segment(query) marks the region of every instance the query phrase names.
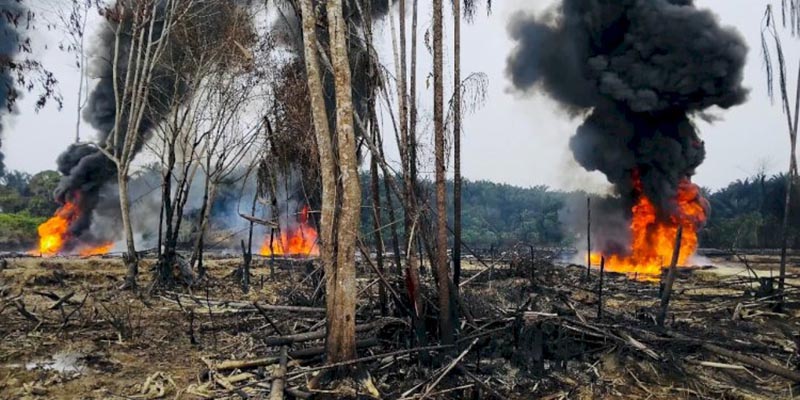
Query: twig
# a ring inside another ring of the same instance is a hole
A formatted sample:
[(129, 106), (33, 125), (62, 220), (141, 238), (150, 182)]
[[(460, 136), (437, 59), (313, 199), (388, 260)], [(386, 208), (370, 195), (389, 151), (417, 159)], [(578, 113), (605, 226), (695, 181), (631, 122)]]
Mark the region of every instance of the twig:
[(427, 396), (452, 369), (466, 356), (473, 346), (477, 343), (479, 339), (475, 338), (465, 350), (448, 365), (443, 372), (439, 374), (438, 378), (429, 386), (420, 398), (422, 400), (427, 397)]
[(465, 367), (459, 363), (456, 367), (459, 371), (469, 378), (473, 380), (476, 384), (488, 392), (497, 399), (501, 400), (505, 400), (507, 397), (498, 392), (471, 372)]
[(24, 317), (30, 321), (39, 324), (41, 323), (41, 319), (26, 309), (25, 305), (21, 299), (17, 299), (14, 303), (19, 313)]
[(364, 362), (376, 360), (405, 354), (428, 351), (448, 349), (454, 347), (451, 345), (436, 345), (434, 346), (420, 347), (381, 354), (350, 360), (307, 369), (290, 374), (289, 379), (302, 375), (313, 372), (330, 369), (357, 364)]
[(266, 312), (257, 302), (258, 301), (254, 301), (252, 304), (256, 309), (262, 316), (273, 328), (277, 334), (282, 336), (283, 334), (279, 327), (276, 325)]

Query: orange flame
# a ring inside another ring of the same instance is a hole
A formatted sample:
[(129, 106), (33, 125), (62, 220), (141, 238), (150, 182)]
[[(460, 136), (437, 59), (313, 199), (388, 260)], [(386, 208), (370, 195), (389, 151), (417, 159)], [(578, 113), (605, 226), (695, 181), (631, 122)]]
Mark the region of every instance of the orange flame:
[[(695, 252), (698, 246), (698, 230), (706, 220), (707, 202), (701, 195), (698, 187), (687, 179), (681, 180), (675, 201), (678, 210), (666, 220), (661, 217), (654, 203), (642, 193), (640, 181), (635, 177), (634, 186), (640, 194), (636, 203), (632, 208), (632, 217), (630, 228), (632, 236), (629, 255), (606, 254), (605, 269), (610, 271), (625, 273), (638, 279), (649, 281), (657, 280), (661, 274), (662, 267), (667, 265), (671, 262), (678, 226), (682, 226), (683, 230), (678, 261), (678, 266), (683, 266)], [(603, 253), (592, 253), (590, 258), (592, 265), (599, 266)]]
[(308, 222), (308, 218), (309, 206), (304, 206), (300, 213), (297, 226), (289, 229), (281, 230), (279, 237), (274, 240), (271, 247), (269, 237), (265, 238), (260, 250), (261, 256), (319, 256), (318, 235), (317, 231)]
[[(65, 245), (71, 238), (69, 227), (74, 220), (79, 217), (79, 208), (72, 202), (67, 202), (57, 210), (53, 216), (37, 228), (39, 236), (39, 243), (38, 250), (31, 251), (32, 254), (40, 254), (44, 256), (53, 256), (62, 253)], [(114, 243), (107, 243), (94, 247), (88, 246), (82, 247), (76, 252), (81, 256), (89, 256), (107, 254), (112, 248)]]
[(83, 257), (102, 255), (109, 253), (113, 247), (113, 243), (108, 243), (93, 247), (89, 247), (83, 248), (78, 251), (78, 254)]
[(60, 207), (51, 218), (38, 227), (39, 241), (39, 247), (37, 253), (48, 256), (52, 256), (58, 254), (62, 249), (69, 237), (68, 229), (70, 224), (78, 215), (78, 208), (74, 203), (68, 202)]

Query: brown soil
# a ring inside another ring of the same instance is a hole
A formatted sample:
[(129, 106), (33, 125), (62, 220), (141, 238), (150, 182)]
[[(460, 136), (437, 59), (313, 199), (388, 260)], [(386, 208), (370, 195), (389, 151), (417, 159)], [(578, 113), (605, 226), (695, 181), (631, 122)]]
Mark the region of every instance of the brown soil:
[[(414, 352), (392, 357), (375, 357), (364, 363), (384, 398), (419, 398), (453, 357), (468, 349), (461, 365), (507, 399), (655, 399), (698, 398), (752, 399), (788, 398), (796, 391), (788, 380), (702, 349), (698, 343), (705, 340), (792, 370), (798, 361), (800, 311), (794, 301), (800, 291), (790, 287), (787, 306), (778, 314), (771, 303), (757, 299), (758, 285), (735, 260), (715, 259), (711, 262), (727, 265), (723, 269), (683, 273), (676, 282), (666, 332), (652, 326), (658, 301), (658, 284), (632, 281), (622, 274), (605, 274), (603, 319), (596, 319), (598, 271), (587, 281), (585, 270), (577, 266), (556, 266), (540, 258), (535, 265), (518, 258), (511, 263), (501, 262), (490, 274), (474, 261), (465, 270), (465, 278), (481, 273), (461, 289), (473, 321), (463, 321), (458, 352), (434, 350), (432, 366), (421, 365)], [(120, 259), (96, 258), (13, 258), (0, 273), (0, 399), (227, 398), (263, 398), (268, 394), (273, 367), (206, 373), (225, 359), (243, 360), (277, 355), (280, 349), (264, 341), (282, 334), (307, 332), (321, 328), (321, 315), (273, 312), (271, 323), (252, 309), (242, 308), (251, 303), (322, 307), (317, 279), (306, 279), (313, 266), (303, 262), (286, 264), (272, 279), (265, 260), (256, 259), (249, 294), (244, 294), (230, 275), (241, 261), (233, 259), (207, 261), (210, 278), (192, 289), (150, 290), (152, 260), (143, 261), (138, 292), (119, 291), (125, 273)], [(359, 351), (360, 356), (379, 355), (414, 348), (409, 320), (400, 312), (406, 305), (391, 301), (389, 309), (403, 323), (361, 333), (359, 339), (378, 338), (381, 345)], [(429, 399), (492, 398), (468, 375), (454, 368), (430, 390)], [(378, 319), (376, 275), (364, 265), (359, 266), (359, 324)], [(302, 372), (323, 365), (321, 357), (290, 361), (288, 387), (304, 389), (310, 375)], [(430, 343), (435, 343), (435, 286), (429, 274), (424, 276)], [(768, 276), (775, 260), (760, 258), (754, 268), (760, 276)], [(402, 278), (389, 276), (398, 295), (405, 297)], [(292, 345), (293, 350), (322, 346), (319, 340)], [(52, 307), (61, 297), (75, 293), (59, 307)], [(800, 270), (791, 264), (792, 283)], [(244, 373), (242, 381), (230, 378)]]

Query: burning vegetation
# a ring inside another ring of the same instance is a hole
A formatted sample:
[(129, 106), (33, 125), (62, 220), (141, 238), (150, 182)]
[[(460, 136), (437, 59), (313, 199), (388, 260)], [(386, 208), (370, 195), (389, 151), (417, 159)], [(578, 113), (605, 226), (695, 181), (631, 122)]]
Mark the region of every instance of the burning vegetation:
[(63, 254), (77, 254), (81, 256), (90, 256), (107, 254), (113, 248), (113, 243), (104, 243), (97, 245), (93, 245), (77, 241), (70, 231), (70, 227), (73, 222), (80, 217), (80, 211), (76, 204), (71, 202), (67, 202), (56, 211), (53, 217), (52, 217), (38, 227), (39, 241), (38, 249), (30, 251), (33, 254), (37, 254), (45, 256), (53, 256)]
[(309, 222), (309, 208), (306, 204), (301, 210), (298, 216), (296, 223), (291, 223), (281, 231), (277, 238), (271, 235), (266, 237), (261, 246), (260, 253), (263, 256), (298, 256), (302, 257), (319, 256), (318, 235), (317, 231)]

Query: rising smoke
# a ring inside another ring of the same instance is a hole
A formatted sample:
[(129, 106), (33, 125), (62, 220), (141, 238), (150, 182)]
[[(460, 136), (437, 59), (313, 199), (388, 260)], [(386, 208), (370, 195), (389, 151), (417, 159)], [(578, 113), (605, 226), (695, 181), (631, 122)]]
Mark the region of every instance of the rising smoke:
[[(119, 1), (116, 7), (106, 10), (106, 21), (97, 33), (91, 58), (90, 74), (98, 79), (82, 116), (97, 131), (96, 144), (73, 144), (57, 158), (58, 169), (63, 176), (54, 196), (59, 203), (72, 202), (77, 204), (80, 211), (78, 218), (70, 225), (70, 236), (85, 244), (109, 238), (103, 234), (97, 234), (98, 230), (103, 231), (102, 227), (92, 227), (93, 218), (114, 222), (119, 212), (119, 198), (106, 188), (110, 182), (114, 182), (117, 174), (116, 165), (96, 147), (103, 146), (121, 151), (129, 131), (126, 126), (130, 104), (125, 104), (120, 116), (115, 96), (114, 77), (115, 72), (121, 88), (135, 54), (131, 55), (132, 10), (138, 5), (136, 1)], [(134, 157), (139, 153), (150, 138), (155, 127), (163, 121), (174, 105), (184, 102), (188, 97), (192, 63), (187, 61), (191, 54), (196, 54), (207, 46), (218, 45), (227, 27), (221, 25), (230, 20), (220, 16), (221, 8), (211, 0), (187, 2), (192, 8), (185, 15), (192, 15), (192, 23), (181, 30), (188, 38), (177, 39), (174, 34), (169, 35), (163, 55), (156, 61), (149, 84), (146, 105), (142, 120), (134, 134), (138, 136), (133, 152)], [(151, 33), (153, 40), (161, 36), (164, 22), (156, 22)], [(113, 135), (116, 119), (121, 120), (119, 134)], [(156, 12), (163, 15), (165, 2), (162, 0)], [(115, 69), (113, 61), (115, 50), (119, 55), (119, 61)], [(131, 188), (132, 195), (137, 192), (137, 188)]]
[[(13, 61), (14, 56), (17, 54), (20, 43), (20, 38), (17, 25), (20, 21), (25, 12), (21, 3), (19, 0), (4, 0), (0, 5), (0, 150), (2, 150), (3, 116), (13, 111), (13, 100), (16, 96), (16, 92), (12, 75)], [(4, 154), (0, 151), (0, 177), (5, 174)]]
[(540, 91), (550, 96), (573, 116), (587, 116), (569, 143), (575, 158), (586, 170), (603, 172), (627, 206), (634, 200), (633, 176), (638, 173), (642, 192), (664, 212), (672, 212), (679, 182), (692, 176), (705, 157), (704, 145), (690, 118), (714, 106), (726, 109), (745, 102), (748, 91), (742, 87), (743, 71), (747, 50), (744, 40), (734, 29), (721, 27), (715, 15), (709, 11), (697, 9), (691, 0), (563, 0), (559, 6), (540, 16), (517, 14), (509, 26), (510, 34), (517, 44), (507, 63), (507, 73), (516, 89), (529, 93)]

